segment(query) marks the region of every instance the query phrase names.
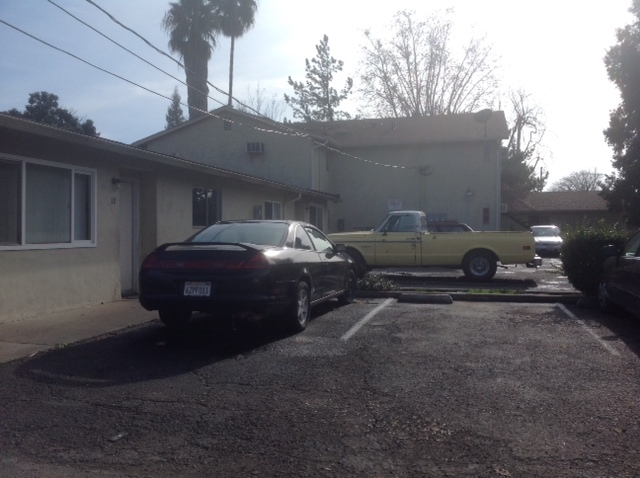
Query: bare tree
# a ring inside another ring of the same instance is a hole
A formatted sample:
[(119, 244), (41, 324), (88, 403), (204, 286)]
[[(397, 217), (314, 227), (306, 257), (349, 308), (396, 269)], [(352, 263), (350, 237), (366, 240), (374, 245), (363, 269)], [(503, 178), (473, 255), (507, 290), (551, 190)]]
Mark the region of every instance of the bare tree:
[(259, 82), (252, 93), (251, 87), (247, 87), (247, 99), (236, 107), (240, 111), (261, 115), (278, 122), (282, 121), (287, 106), (284, 100), (280, 100), (276, 94), (268, 96), (265, 88), (261, 88)]
[(604, 179), (604, 174), (598, 173), (596, 169), (592, 171), (588, 170), (582, 170), (573, 172), (556, 182), (550, 187), (549, 191), (598, 191), (602, 190), (600, 182)]
[(527, 156), (533, 156), (533, 152), (539, 145), (545, 133), (546, 128), (543, 122), (543, 110), (531, 100), (531, 95), (526, 93), (522, 90), (518, 90), (510, 92), (508, 99), (512, 109), (510, 121), (511, 125), (508, 145), (508, 149), (516, 152), (523, 153)]
[(368, 106), (377, 117), (402, 117), (462, 113), (491, 106), (497, 90), (497, 64), (493, 57), (491, 47), (486, 45), (483, 38), (471, 38), (458, 55), (454, 55), (451, 43), (453, 25), (450, 19), (450, 10), (444, 17), (435, 15), (424, 21), (415, 20), (413, 11), (400, 11), (395, 16), (391, 28), (391, 40), (374, 39), (370, 31), (365, 32), (368, 42), (363, 48), (363, 58), (360, 69), (361, 95)]
[(507, 113), (508, 121), (511, 125), (509, 140), (503, 151), (502, 172), (502, 201), (507, 204), (511, 204), (515, 201), (522, 198), (532, 191), (542, 191), (546, 184), (549, 174), (540, 164), (542, 159), (539, 153), (539, 147), (545, 131), (543, 110), (533, 102), (531, 96), (520, 90), (509, 93), (508, 100), (511, 109)]

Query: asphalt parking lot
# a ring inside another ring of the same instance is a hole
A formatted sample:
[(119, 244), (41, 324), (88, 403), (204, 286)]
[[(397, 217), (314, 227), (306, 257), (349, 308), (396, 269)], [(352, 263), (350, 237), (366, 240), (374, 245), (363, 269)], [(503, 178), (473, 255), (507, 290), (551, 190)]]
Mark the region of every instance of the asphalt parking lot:
[(32, 476), (75, 478), (89, 476), (148, 477), (180, 476), (401, 477), (433, 476), (516, 477), (634, 477), (640, 475), (640, 381), (640, 329), (636, 320), (624, 315), (602, 315), (598, 310), (558, 304), (455, 302), (448, 304), (405, 304), (392, 298), (362, 298), (344, 308), (330, 302), (317, 308), (306, 332), (288, 337), (265, 324), (237, 332), (226, 330), (213, 316), (198, 316), (184, 332), (175, 335), (155, 321), (0, 366), (0, 469), (17, 478)]

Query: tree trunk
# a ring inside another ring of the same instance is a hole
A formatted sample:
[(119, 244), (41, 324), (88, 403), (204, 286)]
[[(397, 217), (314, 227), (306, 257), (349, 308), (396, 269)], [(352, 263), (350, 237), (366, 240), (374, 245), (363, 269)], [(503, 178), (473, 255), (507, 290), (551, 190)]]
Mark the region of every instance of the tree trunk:
[(228, 107), (232, 107), (233, 97), (233, 75), (234, 59), (235, 37), (231, 36), (230, 60), (229, 79), (228, 103)]

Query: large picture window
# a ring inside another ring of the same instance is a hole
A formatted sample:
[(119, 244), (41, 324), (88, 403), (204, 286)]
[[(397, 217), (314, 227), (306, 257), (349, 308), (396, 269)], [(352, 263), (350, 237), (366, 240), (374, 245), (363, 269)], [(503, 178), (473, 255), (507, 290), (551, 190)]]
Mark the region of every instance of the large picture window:
[(95, 245), (95, 172), (58, 164), (20, 160), (0, 159), (0, 248), (86, 247)]

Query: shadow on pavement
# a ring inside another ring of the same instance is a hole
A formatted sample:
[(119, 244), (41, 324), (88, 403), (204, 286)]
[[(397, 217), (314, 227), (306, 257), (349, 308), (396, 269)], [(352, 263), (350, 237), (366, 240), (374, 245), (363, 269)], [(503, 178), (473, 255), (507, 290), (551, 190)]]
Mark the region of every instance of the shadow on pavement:
[[(16, 370), (17, 375), (32, 380), (59, 386), (80, 387), (109, 387), (122, 384), (141, 382), (184, 374), (226, 359), (248, 355), (271, 343), (291, 336), (277, 324), (276, 318), (242, 326), (238, 328), (234, 327), (229, 319), (202, 314), (195, 315), (185, 329), (174, 331), (156, 321), (43, 353), (21, 363)], [(314, 309), (312, 319), (329, 309), (325, 307)]]

